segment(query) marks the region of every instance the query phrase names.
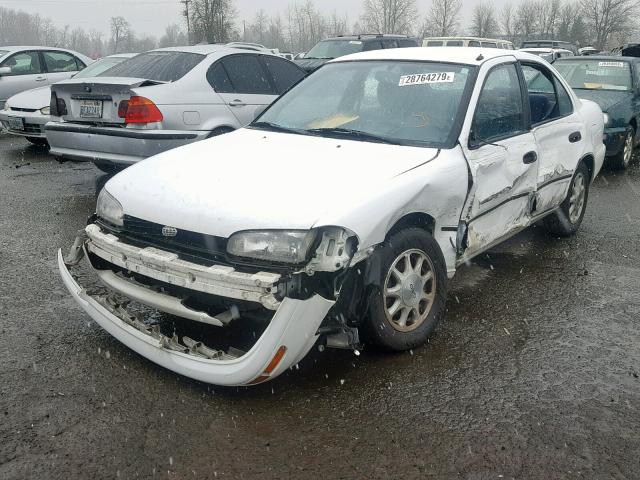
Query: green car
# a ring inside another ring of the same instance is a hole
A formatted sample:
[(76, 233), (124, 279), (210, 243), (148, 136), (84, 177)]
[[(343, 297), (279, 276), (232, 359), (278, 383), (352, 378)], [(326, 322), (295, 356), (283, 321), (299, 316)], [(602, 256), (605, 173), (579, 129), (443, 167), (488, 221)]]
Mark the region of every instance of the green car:
[(553, 65), (566, 80), (574, 90), (578, 97), (596, 102), (605, 114), (605, 135), (604, 142), (606, 146), (607, 163), (614, 168), (626, 169), (632, 158), (633, 149), (640, 140), (640, 131), (638, 127), (640, 119), (640, 58), (617, 56), (589, 56), (558, 59)]

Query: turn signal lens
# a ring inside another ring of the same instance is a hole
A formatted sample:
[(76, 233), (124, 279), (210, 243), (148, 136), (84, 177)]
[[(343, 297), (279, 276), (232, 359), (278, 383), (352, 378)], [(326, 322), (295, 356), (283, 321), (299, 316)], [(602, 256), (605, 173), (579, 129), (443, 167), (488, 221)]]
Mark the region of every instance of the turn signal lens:
[(249, 385), (253, 385), (264, 382), (269, 379), (271, 374), (277, 367), (283, 358), (287, 350), (287, 346), (280, 346), (272, 359), (261, 375), (246, 384)]
[(118, 109), (118, 115), (121, 116), (121, 113), (125, 112), (124, 108), (126, 108), (126, 112), (124, 117), (127, 124), (136, 123), (150, 123), (163, 121), (163, 115), (156, 105), (149, 99), (140, 96), (132, 96), (129, 100), (126, 106), (121, 105), (125, 102), (121, 102)]

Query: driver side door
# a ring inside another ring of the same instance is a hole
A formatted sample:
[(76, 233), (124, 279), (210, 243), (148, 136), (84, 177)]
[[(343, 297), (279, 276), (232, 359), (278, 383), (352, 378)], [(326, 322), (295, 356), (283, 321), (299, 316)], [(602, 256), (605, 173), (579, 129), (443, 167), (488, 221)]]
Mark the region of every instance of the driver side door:
[(529, 115), (519, 69), (515, 62), (497, 64), (489, 69), (478, 95), (470, 125), (463, 132), (461, 143), (473, 180), (461, 219), (458, 240), (458, 251), (464, 259), (472, 257), (529, 224), (537, 179), (537, 155), (535, 139), (529, 128)]

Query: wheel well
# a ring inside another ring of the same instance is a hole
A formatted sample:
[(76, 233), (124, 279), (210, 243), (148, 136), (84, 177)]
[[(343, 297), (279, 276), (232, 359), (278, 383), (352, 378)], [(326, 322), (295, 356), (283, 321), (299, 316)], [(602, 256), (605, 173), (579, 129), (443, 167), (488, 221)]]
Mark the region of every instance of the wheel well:
[(416, 212), (405, 215), (399, 219), (389, 230), (387, 234), (387, 238), (397, 232), (406, 228), (415, 227), (423, 229), (427, 231), (432, 235), (433, 235), (435, 227), (435, 219), (426, 213)]
[(227, 126), (221, 126), (216, 128), (211, 131), (207, 138), (209, 138), (213, 137), (227, 133), (229, 133), (235, 130), (233, 127)]
[(590, 179), (591, 181), (593, 178), (593, 174), (595, 166), (595, 161), (594, 157), (590, 154), (589, 154), (582, 158), (582, 162), (584, 162), (587, 167), (589, 171)]

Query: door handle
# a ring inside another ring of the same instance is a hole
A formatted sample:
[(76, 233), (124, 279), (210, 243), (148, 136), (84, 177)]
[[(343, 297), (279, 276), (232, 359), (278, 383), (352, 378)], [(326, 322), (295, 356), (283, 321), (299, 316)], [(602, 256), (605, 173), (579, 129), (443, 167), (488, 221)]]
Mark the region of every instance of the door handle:
[(39, 82), (46, 81), (46, 77), (42, 76), (40, 76), (35, 78), (35, 81)]
[(538, 157), (536, 152), (535, 151), (531, 151), (526, 153), (523, 157), (523, 163), (526, 164), (531, 164), (537, 161)]
[(239, 107), (246, 106), (246, 102), (245, 104), (242, 100), (237, 99), (229, 102), (229, 106), (235, 107)]
[(570, 134), (568, 138), (570, 143), (575, 143), (580, 141), (582, 137), (581, 138), (581, 134), (578, 130), (578, 132), (574, 132)]

